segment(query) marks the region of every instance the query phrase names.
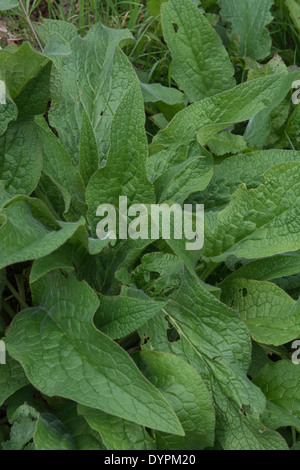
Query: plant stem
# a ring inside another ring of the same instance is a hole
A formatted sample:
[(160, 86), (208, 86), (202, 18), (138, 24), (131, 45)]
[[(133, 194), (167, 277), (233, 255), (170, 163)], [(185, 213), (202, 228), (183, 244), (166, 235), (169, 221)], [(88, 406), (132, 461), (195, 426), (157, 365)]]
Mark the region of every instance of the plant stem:
[(1, 300), (1, 305), (3, 308), (3, 309), (7, 314), (11, 320), (15, 317), (15, 313), (11, 307), (2, 299)]
[(35, 30), (30, 18), (26, 9), (24, 5), (23, 0), (19, 0), (21, 6), (25, 15), (27, 21), (30, 27), (37, 42), (42, 52), (43, 52), (43, 48), (39, 38)]
[(25, 309), (29, 308), (25, 301), (20, 295), (14, 287), (10, 282), (11, 281), (7, 280), (6, 283), (7, 286), (10, 291), (14, 296), (19, 303), (21, 307)]
[(215, 270), (219, 263), (210, 263), (203, 272), (200, 277), (201, 280), (205, 281), (210, 274)]

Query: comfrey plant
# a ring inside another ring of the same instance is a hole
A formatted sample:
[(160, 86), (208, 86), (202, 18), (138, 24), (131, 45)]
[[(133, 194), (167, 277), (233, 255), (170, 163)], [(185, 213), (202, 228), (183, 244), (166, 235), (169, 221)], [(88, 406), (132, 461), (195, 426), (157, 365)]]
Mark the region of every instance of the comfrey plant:
[[(133, 38), (128, 30), (109, 29), (98, 23), (82, 38), (70, 23), (49, 20), (36, 29), (44, 45), (43, 53), (34, 51), (28, 43), (0, 50), (0, 287), (2, 294), (0, 329), (6, 352), (6, 364), (0, 365), (0, 401), (1, 409), (0, 434), (3, 449), (174, 449), (285, 449), (295, 445), (300, 424), (299, 385), (300, 367), (292, 362), (291, 342), (299, 338), (300, 328), (300, 154), (298, 150), (299, 110), (291, 103), (292, 85), (299, 77), (298, 71), (288, 69), (278, 57), (269, 60), (271, 41), (266, 26), (271, 20), (270, 9), (273, 0), (220, 0), (222, 22), (228, 33), (227, 42), (234, 63), (245, 64), (244, 80), (241, 84), (224, 44), (204, 13), (189, 0), (170, 0), (162, 4), (161, 17), (163, 34), (172, 56), (171, 74), (179, 89), (144, 83), (124, 52)], [(158, 217), (153, 232), (144, 226), (150, 207), (173, 207), (181, 209), (188, 204), (192, 211), (168, 214), (165, 237)], [(120, 217), (120, 200), (132, 209)], [(185, 214), (189, 219), (189, 230), (179, 230)], [(206, 209), (195, 221), (196, 206)]]

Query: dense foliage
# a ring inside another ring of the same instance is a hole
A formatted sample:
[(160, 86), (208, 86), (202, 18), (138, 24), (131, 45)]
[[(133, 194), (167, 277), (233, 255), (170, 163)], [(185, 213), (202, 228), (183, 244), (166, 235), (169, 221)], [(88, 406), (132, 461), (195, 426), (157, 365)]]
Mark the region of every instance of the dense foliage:
[[(2, 449), (131, 449), (195, 450), (200, 449), (296, 449), (300, 422), (300, 366), (292, 363), (293, 343), (300, 335), (300, 106), (292, 103), (293, 84), (300, 76), (297, 66), (283, 62), (289, 51), (274, 55), (270, 29), (272, 0), (220, 0), (216, 2), (181, 0), (148, 2), (172, 59), (170, 85), (149, 82), (146, 72), (127, 59), (135, 42), (129, 30), (96, 24), (83, 36), (72, 23), (50, 19), (35, 28), (44, 47), (41, 53), (26, 42), (0, 49), (0, 80), (5, 84), (6, 98), (0, 105), (0, 291), (2, 295), (0, 315), (0, 335), (7, 349), (6, 364), (0, 365), (0, 439)], [(186, 251), (185, 240), (99, 240), (96, 235), (98, 205), (108, 203), (117, 207), (121, 195), (128, 197), (128, 204), (189, 203), (205, 205), (205, 246), (199, 251)], [(291, 0), (287, 2), (299, 29), (298, 3)]]

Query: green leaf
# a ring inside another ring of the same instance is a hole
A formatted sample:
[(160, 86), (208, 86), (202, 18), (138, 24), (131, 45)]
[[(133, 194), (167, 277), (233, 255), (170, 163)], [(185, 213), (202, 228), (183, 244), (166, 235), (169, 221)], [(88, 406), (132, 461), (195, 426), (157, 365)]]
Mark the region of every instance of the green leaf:
[(60, 400), (53, 408), (55, 415), (70, 431), (72, 436), (76, 442), (78, 450), (105, 450), (105, 447), (98, 433), (92, 429), (88, 424), (84, 417), (79, 415), (77, 410), (78, 406), (76, 403), (63, 400)]
[(55, 251), (44, 257), (35, 260), (33, 263), (30, 274), (30, 283), (33, 283), (39, 279), (39, 278), (53, 270), (60, 269), (75, 270), (72, 262), (73, 248), (69, 245), (66, 244), (59, 248)]
[(21, 365), (7, 354), (6, 357), (6, 365), (0, 365), (0, 407), (8, 397), (29, 383), (23, 370)]
[[(84, 220), (82, 219), (75, 223), (67, 223), (61, 222), (57, 230), (52, 230), (46, 226), (37, 218), (33, 215), (32, 210), (28, 202), (22, 201), (18, 201), (12, 203), (0, 213), (4, 217), (4, 222), (0, 229), (0, 240), (3, 250), (0, 256), (0, 267), (4, 267), (11, 264), (43, 257), (54, 251), (66, 242), (70, 238), (72, 237), (78, 228), (84, 225)], [(42, 203), (39, 208), (43, 209)]]
[(197, 450), (212, 446), (214, 442), (215, 414), (211, 397), (201, 377), (193, 367), (174, 355), (155, 351), (145, 350), (140, 353), (142, 370), (146, 376), (157, 388), (161, 390), (165, 397), (172, 406), (181, 422), (185, 432), (185, 437), (177, 437), (166, 434), (158, 434), (157, 438), (160, 448), (164, 450)]
[(227, 158), (220, 164), (214, 166), (214, 174), (212, 179), (207, 188), (196, 196), (205, 206), (205, 210), (219, 210), (224, 208), (232, 199), (234, 193), (242, 183), (246, 184), (248, 189), (255, 188), (264, 182), (264, 173), (273, 166), (281, 162), (300, 161), (300, 152), (276, 149), (272, 150), (257, 151), (245, 154), (238, 155)]
[(23, 450), (26, 444), (32, 440), (36, 428), (36, 424), (38, 417), (38, 413), (32, 408), (27, 405), (22, 405), (15, 413), (13, 419), (13, 424), (11, 430), (10, 436), (10, 440), (6, 442), (2, 443), (2, 450)]
[(8, 193), (12, 195), (19, 194), (25, 194), (30, 195), (37, 185), (39, 180), (42, 168), (41, 148), (38, 138), (38, 131), (35, 123), (31, 120), (20, 121), (10, 123), (7, 131), (4, 136), (0, 137), (0, 178), (5, 181), (5, 188)]
[(298, 31), (300, 32), (300, 5), (294, 0), (285, 0), (285, 4), (287, 7), (289, 11), (291, 17)]
[(57, 184), (61, 187), (67, 190), (71, 197), (71, 207), (69, 213), (65, 214), (67, 220), (71, 219), (73, 221), (77, 219), (80, 215), (84, 215), (86, 211), (83, 180), (73, 164), (70, 156), (60, 143), (53, 133), (48, 129), (39, 127), (39, 136), (42, 147), (43, 163), (43, 171)]
[(265, 183), (249, 191), (243, 184), (237, 190), (230, 204), (214, 218), (206, 238), (204, 252), (205, 256), (211, 257), (214, 262), (220, 262), (226, 260), (231, 254), (240, 258), (253, 259), (275, 255), (287, 251), (295, 251), (300, 249), (298, 231), (300, 188), (299, 184), (300, 168), (300, 162), (288, 162), (275, 165), (265, 173)]
[(163, 4), (161, 11), (163, 34), (173, 58), (171, 69), (172, 75), (180, 89), (184, 90), (190, 102), (194, 102), (232, 88), (236, 84), (233, 78), (234, 70), (227, 53), (219, 36), (210, 25), (208, 21), (196, 6), (189, 0), (171, 0)]
[(24, 446), (32, 440), (34, 450), (77, 450), (77, 446), (73, 438), (66, 427), (54, 416), (51, 413), (45, 412), (40, 413), (32, 407), (25, 404), (19, 407), (15, 412), (12, 418), (12, 424), (10, 440), (2, 444), (3, 450), (23, 450)]
[(286, 448), (285, 442), (280, 436), (264, 427), (259, 419), (265, 408), (265, 398), (258, 388), (253, 385), (246, 375), (250, 361), (251, 346), (248, 331), (234, 311), (220, 302), (210, 293), (190, 274), (186, 272), (181, 288), (171, 296), (171, 300), (166, 308), (170, 321), (179, 333), (181, 340), (174, 343), (173, 350), (176, 355), (181, 355), (198, 370), (212, 393), (217, 415), (216, 437), (224, 449), (261, 449)]
[(61, 69), (62, 63), (64, 58), (72, 53), (70, 42), (77, 37), (77, 30), (76, 26), (66, 21), (54, 20), (48, 20), (46, 19), (42, 25), (35, 24), (35, 29), (42, 42), (46, 44), (42, 53), (49, 58), (55, 65), (56, 69), (52, 71), (52, 83), (54, 84), (58, 83), (62, 78)]
[(17, 105), (19, 112), (19, 116), (22, 115), (27, 117), (42, 114), (46, 111), (49, 97), (50, 75), (52, 63), (46, 57), (32, 49), (29, 43), (25, 43), (15, 51), (11, 52), (9, 49), (0, 50), (0, 79), (4, 81), (11, 97)]
[(170, 106), (175, 105), (184, 104), (184, 95), (180, 91), (175, 88), (171, 88), (163, 86), (158, 83), (145, 83), (140, 80), (140, 85), (143, 97), (144, 103), (157, 103), (162, 102)]
[(271, 363), (266, 365), (255, 379), (255, 383), (260, 387), (266, 396), (268, 401), (293, 415), (295, 418), (300, 419), (300, 399), (299, 390), (300, 368), (290, 360), (282, 360), (275, 363)]
[(285, 276), (289, 276), (300, 272), (300, 252), (294, 252), (271, 257), (254, 261), (246, 264), (232, 273), (221, 283), (221, 287), (225, 289), (227, 285), (236, 279), (252, 279), (262, 281), (274, 280)]
[(191, 105), (177, 114), (166, 128), (158, 133), (153, 140), (150, 150), (150, 156), (147, 162), (147, 171), (150, 181), (154, 182), (164, 174), (166, 179), (174, 165), (178, 165), (193, 156), (201, 156), (201, 149), (195, 140), (198, 134), (198, 140), (203, 147), (217, 132), (227, 128), (230, 124), (249, 120), (273, 101), (278, 95), (283, 83), (288, 83), (290, 87), (299, 74), (293, 73), (287, 76), (283, 74), (277, 74), (241, 84), (233, 89), (215, 96), (207, 98)]
[(9, 10), (17, 7), (18, 5), (19, 7), (19, 1), (13, 0), (1, 0), (0, 3), (0, 11)]
[(157, 199), (161, 202), (171, 200), (176, 203), (183, 204), (189, 195), (198, 191), (206, 188), (210, 181), (213, 175), (213, 158), (209, 156), (196, 156), (190, 158), (184, 162), (177, 165), (171, 170), (167, 178), (166, 175), (156, 181), (156, 191)]
[(77, 450), (77, 446), (75, 441), (73, 437), (70, 433), (68, 429), (54, 416), (49, 413), (41, 413), (39, 416), (33, 438), (36, 450)]
[(7, 418), (9, 423), (11, 424), (13, 423), (14, 415), (18, 408), (23, 405), (26, 404), (30, 406), (39, 412), (45, 411), (49, 410), (48, 406), (38, 395), (35, 389), (31, 385), (27, 385), (17, 391), (7, 399)]
[(79, 163), (80, 173), (86, 186), (92, 176), (96, 171), (99, 167), (99, 161), (97, 144), (93, 128), (88, 116), (84, 109), (83, 111), (82, 122), (81, 126), (80, 137), (80, 142)]
[(149, 0), (149, 2), (147, 2), (147, 6), (148, 10), (150, 16), (154, 16), (155, 17), (159, 15), (160, 15), (161, 5), (167, 1), (169, 0)]
[(275, 0), (218, 0), (221, 7), (220, 15), (223, 21), (231, 24), (232, 29), (231, 33), (237, 37), (239, 49), (238, 56), (249, 56), (256, 60), (261, 60), (270, 54), (271, 40), (269, 33), (266, 27), (273, 19), (270, 10)]
[(123, 30), (110, 29), (99, 23), (92, 27), (84, 38), (78, 37), (70, 42), (71, 54), (63, 59), (61, 71), (62, 75), (62, 84), (60, 84), (60, 76), (53, 85), (56, 98), (53, 108), (49, 116), (51, 125), (57, 129), (60, 139), (63, 145), (76, 162), (78, 163), (80, 131), (83, 108), (87, 114), (93, 126), (98, 147), (100, 162), (106, 159), (109, 143), (109, 133), (112, 120), (115, 113), (123, 98), (127, 93), (132, 84), (132, 74), (128, 72), (128, 63), (127, 59), (117, 45), (132, 37), (129, 31)]
[[(259, 112), (253, 119), (249, 121), (247, 128), (244, 135), (250, 144), (259, 148), (263, 148), (272, 136), (272, 132), (278, 140), (278, 135), (280, 127), (283, 126), (289, 114), (290, 104), (290, 98), (287, 96), (291, 89), (289, 82), (283, 82), (281, 89), (278, 94), (268, 107)], [(281, 73), (280, 70), (275, 73)]]
[(297, 418), (290, 412), (270, 402), (267, 402), (267, 406), (265, 411), (262, 417), (263, 422), (271, 429), (277, 429), (281, 427), (287, 427), (292, 426), (296, 428), (299, 433), (300, 429), (300, 420)]
[(248, 146), (247, 142), (243, 136), (232, 134), (228, 132), (222, 132), (209, 140), (207, 144), (211, 152), (219, 157), (228, 153), (232, 154), (236, 154), (241, 152), (245, 150)]
[(0, 118), (1, 116), (0, 123), (0, 136), (5, 132), (10, 121), (16, 120), (18, 112), (15, 104), (11, 98), (7, 89), (4, 81), (0, 80)]
[(147, 321), (161, 311), (166, 304), (166, 302), (156, 302), (145, 296), (145, 298), (136, 298), (134, 290), (123, 288), (121, 295), (112, 297), (106, 296), (100, 296), (100, 307), (95, 316), (95, 323), (96, 327), (109, 336), (114, 339), (123, 337), (136, 330)]
[(165, 293), (167, 293), (172, 289), (181, 285), (181, 283), (183, 272), (183, 262), (176, 256), (168, 253), (156, 252), (145, 254), (142, 259), (142, 263), (134, 270), (134, 280), (139, 288), (146, 292), (150, 296), (160, 296)]
[(71, 399), (81, 404), (99, 409), (145, 426), (181, 435), (182, 429), (175, 414), (159, 392), (143, 377), (124, 350), (94, 327), (91, 321), (99, 303), (96, 295), (86, 283), (81, 283), (72, 278), (67, 279), (56, 272), (46, 276), (33, 284), (33, 294), (35, 302), (39, 307), (24, 311), (15, 318), (7, 339), (8, 349), (11, 355), (20, 361), (33, 385), (49, 396), (55, 395)]
[(132, 81), (131, 86), (123, 98), (112, 121), (110, 137), (111, 141), (110, 149), (106, 166), (95, 173), (89, 182), (86, 193), (86, 200), (89, 207), (88, 217), (94, 233), (96, 226), (96, 210), (100, 204), (111, 204), (118, 208), (119, 204), (119, 196), (127, 196), (129, 206), (137, 203), (144, 204), (154, 202), (154, 194), (152, 186), (148, 180), (146, 174), (146, 159), (148, 154), (146, 134), (144, 127), (144, 117), (143, 102), (137, 77), (133, 73), (130, 68), (130, 76), (132, 72)]
[(260, 343), (278, 345), (284, 344), (298, 337), (300, 333), (300, 302), (296, 302), (287, 294), (277, 286), (269, 282), (265, 282), (240, 279), (232, 282), (224, 292), (224, 300), (236, 310), (249, 329), (254, 340)]
[(43, 25), (36, 25), (35, 23), (35, 28), (40, 38), (45, 44), (48, 43), (53, 35), (59, 35), (63, 42), (71, 43), (72, 40), (76, 38), (77, 34), (77, 29), (75, 25), (67, 21), (48, 19), (44, 19)]
[(83, 415), (92, 429), (93, 429), (99, 433), (105, 445), (108, 450), (155, 450), (156, 447), (154, 442), (143, 427), (131, 422), (127, 421), (116, 416), (110, 415), (99, 410), (80, 405), (79, 404), (78, 409), (79, 414)]

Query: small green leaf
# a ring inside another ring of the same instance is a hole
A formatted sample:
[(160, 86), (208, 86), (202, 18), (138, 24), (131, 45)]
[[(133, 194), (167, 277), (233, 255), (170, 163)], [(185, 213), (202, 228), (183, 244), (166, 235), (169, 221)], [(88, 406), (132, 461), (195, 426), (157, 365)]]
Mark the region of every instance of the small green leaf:
[[(0, 267), (4, 267), (11, 264), (15, 263), (43, 257), (54, 251), (66, 242), (70, 238), (72, 237), (78, 228), (84, 225), (84, 220), (82, 219), (75, 223), (69, 223), (61, 222), (57, 230), (52, 230), (34, 216), (29, 204), (24, 201), (11, 203), (6, 209), (3, 209), (1, 214), (4, 218), (5, 222), (0, 228), (0, 240), (3, 251), (0, 255)], [(43, 209), (42, 203), (39, 209)]]
[(111, 297), (105, 296), (100, 296), (100, 307), (95, 316), (95, 324), (102, 332), (115, 339), (123, 337), (136, 330), (147, 321), (161, 311), (166, 304), (166, 302), (158, 302), (146, 297), (142, 298), (135, 297), (133, 290), (124, 288), (120, 296), (115, 296)]
[(224, 300), (236, 310), (244, 321), (249, 329), (254, 340), (260, 343), (267, 344), (272, 344), (276, 346), (284, 344), (296, 338), (300, 335), (300, 302), (296, 302), (284, 291), (277, 286), (269, 282), (257, 281), (240, 279), (232, 282), (224, 292)]
[(78, 410), (79, 414), (83, 415), (91, 427), (93, 429), (99, 433), (105, 445), (108, 450), (155, 450), (156, 447), (154, 442), (143, 427), (131, 422), (127, 421), (116, 416), (110, 415), (99, 410), (94, 409), (79, 405)]
[(23, 387), (29, 383), (26, 377), (23, 369), (21, 365), (11, 357), (7, 353), (6, 358), (6, 364), (0, 365), (0, 405), (2, 405), (7, 398), (15, 392)]
[(0, 80), (4, 81), (11, 97), (18, 106), (19, 114), (27, 117), (42, 114), (46, 111), (49, 97), (49, 93), (51, 66), (52, 65), (47, 58), (30, 47), (29, 43), (25, 42), (17, 50), (12, 52), (6, 49), (0, 50)]
[(18, 5), (19, 7), (19, 2), (15, 0), (0, 0), (0, 11), (3, 11), (12, 9), (17, 7)]
[(255, 383), (261, 388), (268, 401), (288, 412), (298, 419), (300, 419), (300, 397), (299, 393), (300, 375), (300, 370), (299, 365), (293, 364), (292, 360), (282, 360), (275, 363), (271, 363), (266, 365), (255, 379)]
[(33, 121), (29, 119), (24, 121), (20, 120), (10, 123), (7, 131), (0, 139), (0, 178), (5, 181), (5, 188), (8, 193), (12, 195), (19, 194), (25, 194), (30, 195), (37, 185), (39, 180), (42, 168), (41, 148), (38, 138), (38, 131), (37, 127)]

